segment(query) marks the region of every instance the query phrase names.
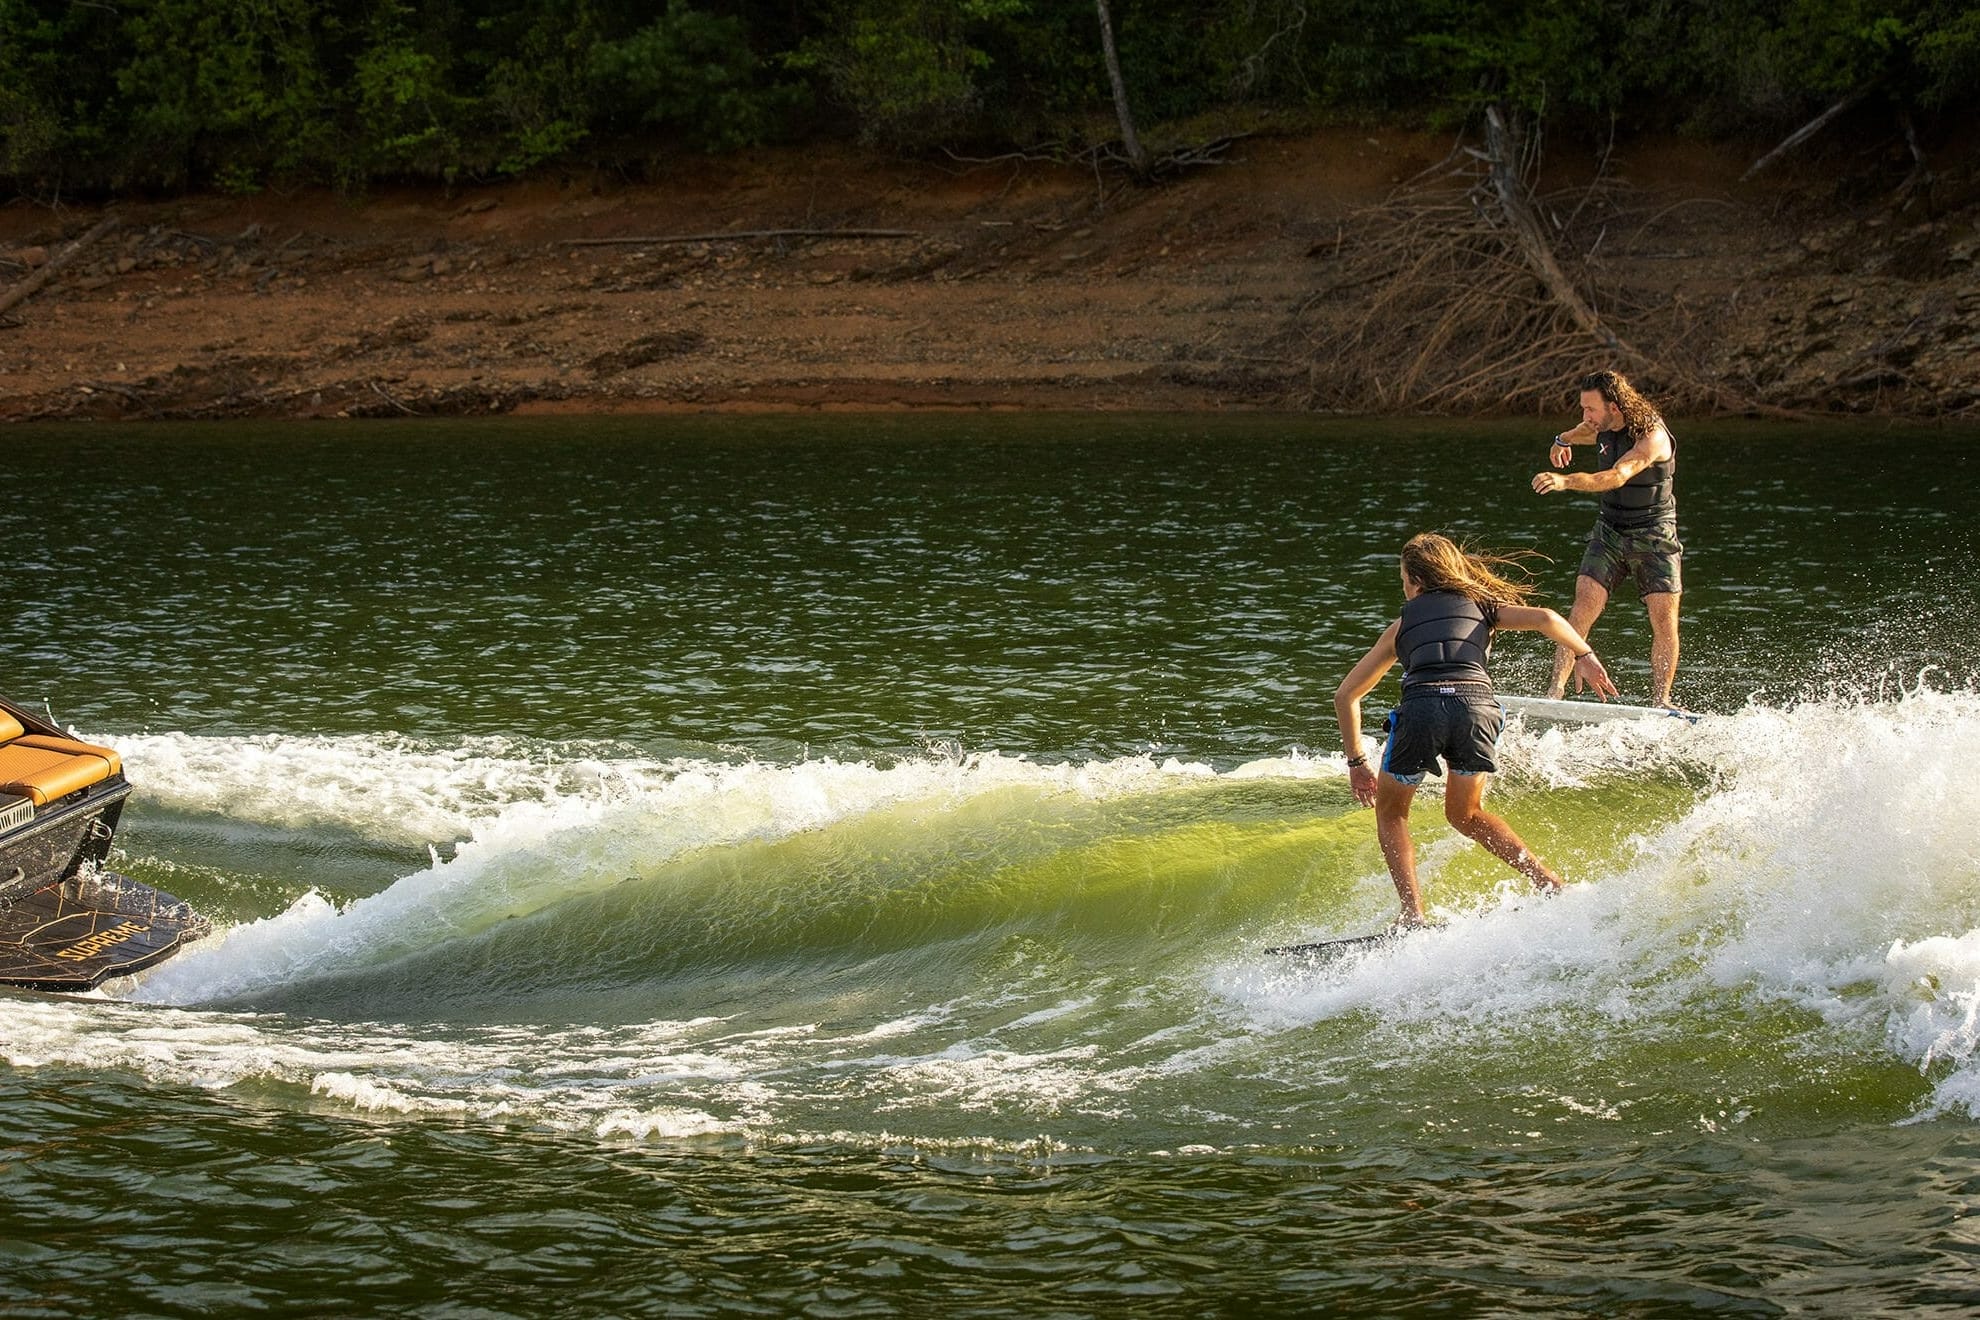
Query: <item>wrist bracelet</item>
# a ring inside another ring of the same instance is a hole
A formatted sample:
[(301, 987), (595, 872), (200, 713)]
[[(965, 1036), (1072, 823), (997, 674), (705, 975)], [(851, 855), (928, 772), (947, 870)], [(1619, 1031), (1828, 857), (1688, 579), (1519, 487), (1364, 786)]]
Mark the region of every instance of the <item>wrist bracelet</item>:
[(1594, 655), (1592, 648), (1574, 656), (1575, 661), (1591, 657)]
[(1351, 768), (1366, 765), (1366, 755), (1358, 755), (1347, 760), (1346, 765)]

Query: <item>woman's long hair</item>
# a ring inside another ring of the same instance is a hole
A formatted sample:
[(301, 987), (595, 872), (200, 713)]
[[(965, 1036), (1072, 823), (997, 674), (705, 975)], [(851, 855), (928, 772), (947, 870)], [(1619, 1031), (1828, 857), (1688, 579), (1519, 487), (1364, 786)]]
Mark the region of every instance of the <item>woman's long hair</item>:
[(1419, 533), (1404, 545), (1401, 557), (1403, 572), (1424, 591), (1453, 591), (1479, 602), (1506, 605), (1526, 605), (1536, 593), (1530, 582), (1509, 580), (1498, 570), (1523, 567), (1523, 561), (1540, 556), (1532, 552), (1501, 553), (1468, 549), (1438, 533)]
[(1627, 431), (1633, 443), (1639, 442), (1652, 434), (1663, 422), (1660, 412), (1639, 393), (1622, 373), (1612, 370), (1602, 370), (1588, 374), (1581, 379), (1578, 388), (1581, 392), (1597, 391), (1605, 401), (1622, 413)]

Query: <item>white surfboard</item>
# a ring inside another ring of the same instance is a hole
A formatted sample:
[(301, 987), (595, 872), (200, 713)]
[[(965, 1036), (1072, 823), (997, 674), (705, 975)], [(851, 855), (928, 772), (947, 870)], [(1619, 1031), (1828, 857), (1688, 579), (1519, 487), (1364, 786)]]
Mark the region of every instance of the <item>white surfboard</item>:
[(1703, 717), (1697, 713), (1660, 707), (1635, 706), (1589, 699), (1554, 699), (1500, 694), (1499, 699), (1509, 714), (1519, 714), (1531, 719), (1565, 722), (1601, 723), (1622, 720), (1653, 719), (1680, 719), (1693, 724)]

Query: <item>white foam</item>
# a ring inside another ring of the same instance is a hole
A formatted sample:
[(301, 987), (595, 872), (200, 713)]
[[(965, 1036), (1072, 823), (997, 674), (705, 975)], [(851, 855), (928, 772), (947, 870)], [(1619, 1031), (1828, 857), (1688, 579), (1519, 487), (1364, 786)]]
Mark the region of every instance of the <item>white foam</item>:
[[(457, 1118), (485, 1123), (526, 1122), (561, 1130), (657, 1136), (736, 1131), (763, 1120), (776, 1094), (750, 1073), (775, 1068), (781, 1057), (740, 1040), (726, 1049), (682, 1043), (717, 1020), (659, 1022), (619, 1030), (492, 1027), (441, 1029), (430, 1035), (374, 1023), (338, 1024), (259, 1015), (135, 1007), (106, 1000), (23, 1000), (0, 1017), (0, 1060), (15, 1068), (58, 1067), (129, 1070), (159, 1084), (217, 1090), (249, 1085), (286, 1087), (365, 1115)], [(726, 1119), (681, 1103), (630, 1105), (640, 1097), (685, 1092), (730, 1108)]]
[[(473, 1077), (486, 1072), (487, 1057), (474, 1045), (425, 1039), (369, 1024), (357, 1028), (315, 1023), (307, 1032), (296, 1032), (281, 1019), (166, 1009), (142, 1009), (112, 1002), (65, 999), (21, 1001), (0, 1017), (0, 1058), (15, 1067), (61, 1066), (126, 1069), (163, 1083), (217, 1090), (253, 1081), (269, 1081), (315, 1088), (325, 1076), (322, 1093), (354, 1099), (361, 1089), (355, 1079), (389, 1089), (376, 1075), (384, 1071), (428, 1077)], [(354, 1079), (350, 1085), (334, 1080), (345, 1075)]]
[(1556, 1016), (1591, 1009), (1628, 1027), (1678, 1020), (1692, 1003), (1741, 993), (1810, 1012), (1829, 1025), (1834, 1050), (1879, 1039), (1901, 1059), (1936, 1077), (1933, 1111), (1980, 1114), (1980, 778), (1968, 770), (1970, 749), (1980, 741), (1980, 693), (1916, 690), (1883, 702), (1828, 701), (1786, 710), (1756, 708), (1693, 726), (1673, 721), (1527, 733), (1510, 740), (1509, 772), (1556, 784), (1581, 782), (1586, 765), (1707, 776), (1708, 782), (1681, 818), (1628, 840), (1623, 872), (1541, 903), (1508, 886), (1480, 912), (1317, 974), (1247, 962), (1221, 969), (1214, 982), (1260, 1026), (1279, 1030), (1362, 1009), (1422, 1034), (1460, 1023), (1465, 1031), (1543, 1031)]
[(879, 1082), (871, 1101), (874, 1112), (929, 1110), (992, 1112), (1015, 1110), (1049, 1115), (1089, 1097), (1102, 1076), (1093, 1064), (1098, 1048), (1087, 1044), (1046, 1051), (1021, 1051), (978, 1042), (960, 1042), (932, 1056), (882, 1056), (834, 1064), (838, 1069), (856, 1064), (862, 1076)]
[(722, 1135), (739, 1135), (746, 1131), (746, 1126), (733, 1120), (725, 1120), (697, 1109), (664, 1106), (643, 1112), (626, 1109), (616, 1110), (600, 1119), (592, 1127), (599, 1137), (625, 1136), (638, 1140), (676, 1139)]
[(1980, 1119), (1980, 931), (1970, 931), (1957, 938), (1933, 937), (1911, 944), (1895, 941), (1886, 955), (1882, 991), (1895, 1005), (1911, 1004), (1910, 1013), (1895, 1007), (1887, 1020), (1890, 1045), (1901, 1057), (1915, 1059), (1922, 1073), (1944, 1069), (1925, 1116), (1961, 1112)]
[(321, 1073), (311, 1080), (310, 1093), (331, 1098), (368, 1113), (465, 1115), (471, 1107), (464, 1101), (409, 1096), (397, 1088), (359, 1077), (347, 1072)]
[(452, 840), (469, 834), (476, 824), (526, 802), (549, 805), (574, 799), (601, 800), (638, 792), (670, 776), (671, 763), (608, 754), (609, 750), (496, 738), (470, 738), (448, 746), (390, 735), (214, 737), (167, 733), (114, 737), (133, 781), (141, 784), (145, 801), (171, 811), (213, 815), (295, 829), (338, 829), (385, 842), (413, 844)]

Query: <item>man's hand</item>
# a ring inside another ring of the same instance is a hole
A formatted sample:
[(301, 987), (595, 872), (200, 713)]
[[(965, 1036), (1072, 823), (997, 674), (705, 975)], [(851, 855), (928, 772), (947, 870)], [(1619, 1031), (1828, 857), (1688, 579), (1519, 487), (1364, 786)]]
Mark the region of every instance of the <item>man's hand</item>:
[(1365, 763), (1349, 767), (1349, 780), (1351, 791), (1355, 799), (1361, 806), (1372, 807), (1375, 803), (1377, 779), (1375, 771)]
[(1567, 478), (1561, 474), (1552, 472), (1542, 472), (1535, 475), (1532, 482), (1532, 488), (1535, 493), (1544, 494), (1554, 493), (1565, 489), (1567, 485)]
[(1574, 459), (1573, 449), (1569, 444), (1557, 437), (1550, 446), (1550, 463), (1556, 468), (1564, 468), (1572, 466)]

